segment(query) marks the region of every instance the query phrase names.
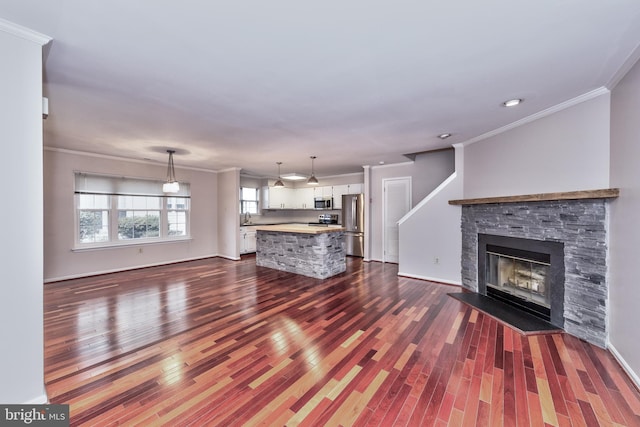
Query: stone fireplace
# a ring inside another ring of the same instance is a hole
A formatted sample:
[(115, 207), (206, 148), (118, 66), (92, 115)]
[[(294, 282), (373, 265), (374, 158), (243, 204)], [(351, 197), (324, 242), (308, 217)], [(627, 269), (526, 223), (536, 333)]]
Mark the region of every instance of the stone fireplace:
[(604, 348), (607, 338), (607, 241), (608, 199), (618, 196), (618, 189), (601, 190), (478, 199), (452, 200), (451, 204), (462, 205), (462, 287), (483, 294), (492, 293), (508, 297), (516, 297), (548, 317), (549, 321), (569, 333)]

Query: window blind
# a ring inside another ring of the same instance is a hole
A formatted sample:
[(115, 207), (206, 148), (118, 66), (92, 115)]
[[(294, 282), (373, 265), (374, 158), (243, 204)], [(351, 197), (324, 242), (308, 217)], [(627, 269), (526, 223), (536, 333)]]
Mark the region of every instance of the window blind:
[(75, 185), (74, 190), (76, 194), (126, 195), (149, 196), (174, 197), (190, 197), (190, 187), (189, 183), (181, 182), (179, 192), (170, 194), (162, 192), (162, 187), (164, 181), (151, 180), (136, 178), (114, 176), (75, 172)]

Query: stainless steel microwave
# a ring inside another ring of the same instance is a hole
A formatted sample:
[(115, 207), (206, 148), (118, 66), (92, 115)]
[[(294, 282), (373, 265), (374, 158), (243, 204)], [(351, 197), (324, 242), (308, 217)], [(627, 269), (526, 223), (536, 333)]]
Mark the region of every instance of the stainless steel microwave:
[(333, 209), (333, 198), (331, 197), (315, 197), (314, 200), (314, 205), (315, 209)]

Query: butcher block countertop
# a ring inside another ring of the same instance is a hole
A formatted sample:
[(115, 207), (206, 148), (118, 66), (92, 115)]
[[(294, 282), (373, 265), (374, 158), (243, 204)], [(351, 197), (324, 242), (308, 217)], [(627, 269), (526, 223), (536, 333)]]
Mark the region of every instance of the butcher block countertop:
[(286, 232), (285, 233), (315, 234), (329, 233), (343, 231), (346, 229), (344, 227), (336, 226), (317, 226), (301, 224), (280, 224), (276, 225), (256, 226), (256, 231)]

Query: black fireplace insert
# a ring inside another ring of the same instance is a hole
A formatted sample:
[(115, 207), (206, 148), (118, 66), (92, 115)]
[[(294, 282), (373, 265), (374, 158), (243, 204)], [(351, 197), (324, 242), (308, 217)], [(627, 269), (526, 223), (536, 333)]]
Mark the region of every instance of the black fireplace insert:
[(478, 234), (478, 292), (509, 304), (516, 308), (534, 315), (562, 329), (564, 321), (564, 244), (560, 242), (536, 240), (484, 234)]

